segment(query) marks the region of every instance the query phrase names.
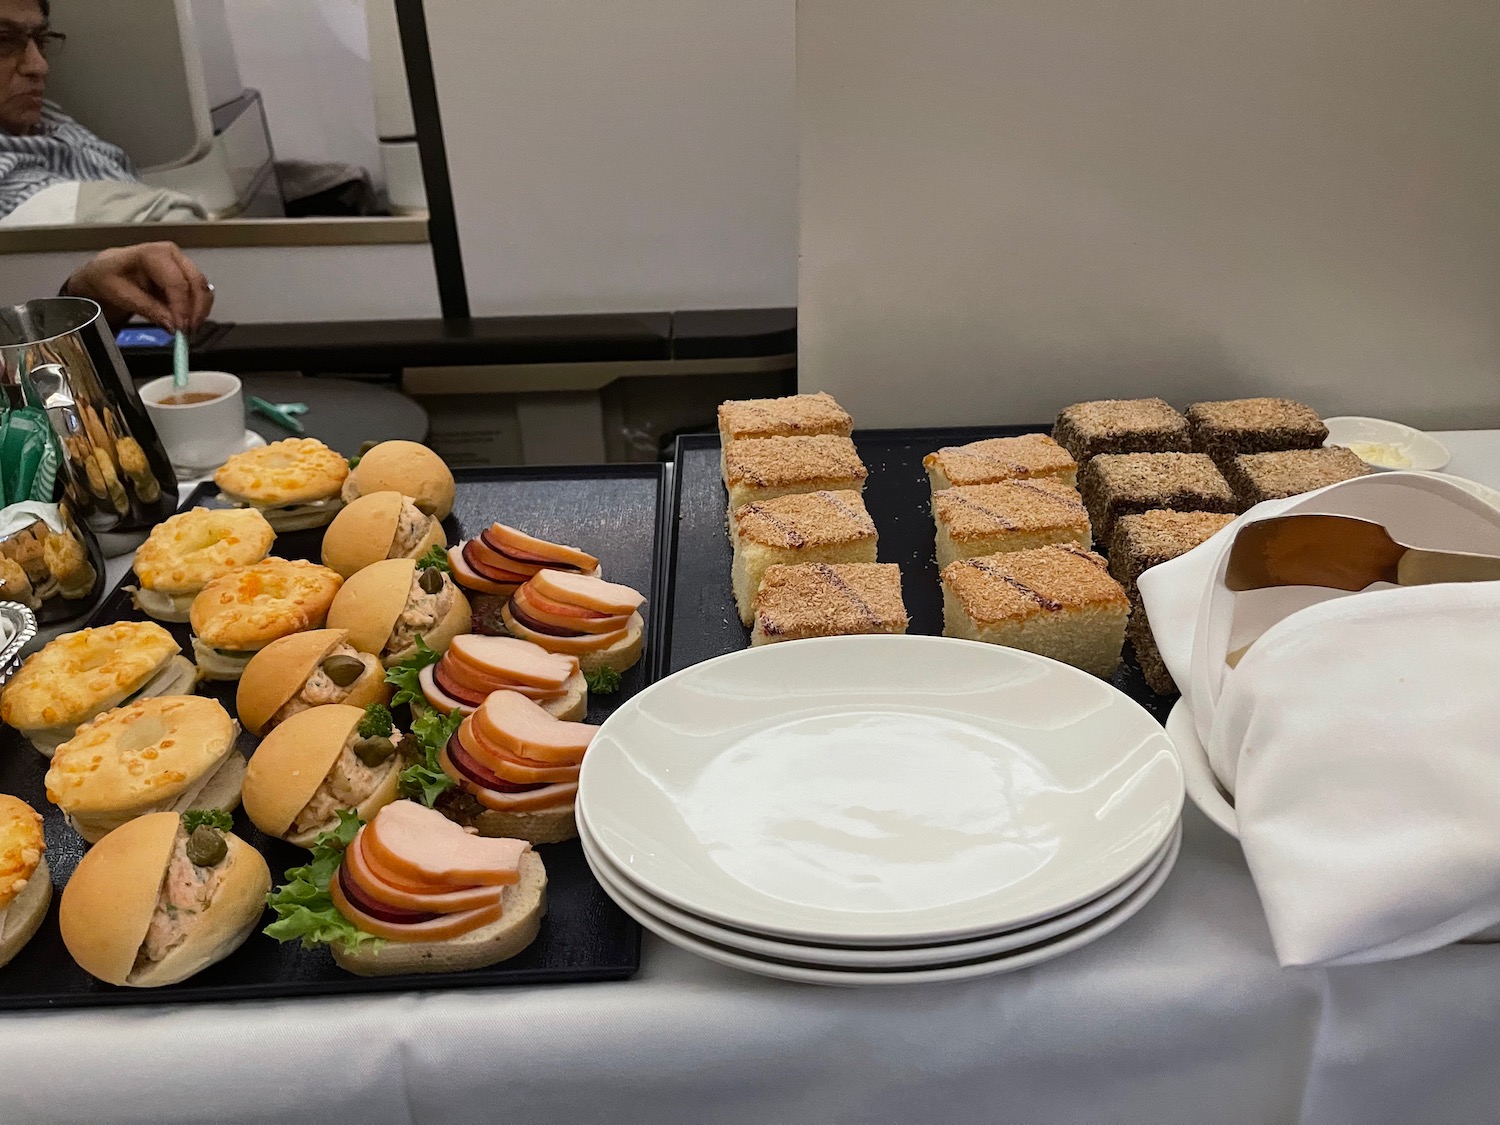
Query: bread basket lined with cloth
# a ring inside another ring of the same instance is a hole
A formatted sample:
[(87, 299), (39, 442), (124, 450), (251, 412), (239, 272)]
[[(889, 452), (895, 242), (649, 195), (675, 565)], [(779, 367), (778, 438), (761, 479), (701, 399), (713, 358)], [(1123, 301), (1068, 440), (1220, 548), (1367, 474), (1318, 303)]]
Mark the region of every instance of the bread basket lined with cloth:
[(1351, 964), (1413, 955), (1500, 925), (1500, 629), (1500, 581), (1398, 587), (1380, 582), (1356, 593), (1318, 587), (1280, 587), (1235, 593), (1223, 583), (1234, 535), (1247, 523), (1296, 512), (1350, 515), (1383, 524), (1402, 543), (1431, 549), (1500, 554), (1500, 511), (1460, 482), (1428, 473), (1393, 473), (1353, 479), (1304, 496), (1259, 504), (1196, 550), (1141, 575), (1140, 592), (1164, 661), (1178, 683), (1219, 785), (1234, 798), (1239, 835), (1283, 965)]

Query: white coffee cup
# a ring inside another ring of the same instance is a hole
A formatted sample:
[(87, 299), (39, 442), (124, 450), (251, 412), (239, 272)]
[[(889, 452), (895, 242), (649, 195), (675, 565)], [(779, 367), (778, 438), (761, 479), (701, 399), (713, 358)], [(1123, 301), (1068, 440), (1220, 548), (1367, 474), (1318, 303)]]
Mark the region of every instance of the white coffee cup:
[[(177, 388), (170, 375), (148, 382), (140, 390), (142, 400), (174, 467), (179, 470), (202, 472), (216, 468), (244, 446), (246, 427), (241, 381), (235, 376), (226, 372), (197, 371), (189, 373), (187, 388)], [(196, 402), (176, 403), (165, 401), (177, 397), (190, 397), (209, 393), (215, 397)]]

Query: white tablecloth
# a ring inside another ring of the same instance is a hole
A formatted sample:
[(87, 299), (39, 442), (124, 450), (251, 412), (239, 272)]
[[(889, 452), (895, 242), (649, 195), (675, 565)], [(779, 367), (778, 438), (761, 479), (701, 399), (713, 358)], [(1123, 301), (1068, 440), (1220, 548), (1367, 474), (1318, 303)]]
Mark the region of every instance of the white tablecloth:
[[(1239, 847), (1189, 808), (1182, 859), (1159, 896), (1137, 917), (1096, 945), (1030, 971), (974, 982), (893, 990), (833, 990), (778, 983), (711, 965), (647, 937), (640, 976), (621, 983), (406, 994), (370, 998), (0, 1015), (0, 1122), (437, 1122), (577, 1123), (772, 1122), (1260, 1123), (1294, 1121), (1354, 1125), (1493, 1121), (1500, 1112), (1500, 947), (1454, 947), (1404, 961), (1330, 971), (1278, 969)], [(1500, 488), (1500, 432), (1440, 434), (1454, 453), (1451, 470)]]

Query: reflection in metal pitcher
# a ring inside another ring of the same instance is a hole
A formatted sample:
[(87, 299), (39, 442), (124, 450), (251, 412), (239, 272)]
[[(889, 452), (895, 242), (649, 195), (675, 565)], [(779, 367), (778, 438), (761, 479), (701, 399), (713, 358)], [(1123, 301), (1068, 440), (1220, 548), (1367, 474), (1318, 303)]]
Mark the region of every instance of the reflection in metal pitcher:
[(62, 444), (66, 472), (65, 495), (74, 513), (97, 534), (107, 554), (123, 552), (143, 541), (152, 526), (171, 515), (176, 505), (176, 480), (167, 456), (139, 398), (98, 304), (85, 299), (55, 296), (0, 310), (0, 390), (13, 406), (32, 405), (44, 408)]
[(76, 618), (92, 607), (103, 592), (105, 569), (100, 547), (87, 526), (76, 522), (66, 501), (59, 505), (31, 502), (0, 509), (0, 601), (16, 601), (33, 610), (40, 624), (47, 625)]

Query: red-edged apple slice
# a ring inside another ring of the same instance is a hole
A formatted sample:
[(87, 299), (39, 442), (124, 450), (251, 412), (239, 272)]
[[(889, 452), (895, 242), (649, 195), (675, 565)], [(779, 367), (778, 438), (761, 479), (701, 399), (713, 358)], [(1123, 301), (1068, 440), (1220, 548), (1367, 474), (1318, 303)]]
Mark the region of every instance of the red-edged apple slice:
[(432, 892), (419, 889), (415, 890), (384, 879), (366, 860), (360, 838), (355, 840), (345, 853), (342, 867), (355, 884), (360, 896), (377, 905), (391, 909), (431, 914), (471, 910), (494, 904), (503, 895), (503, 888), (490, 886)]
[(499, 788), (493, 788), (482, 783), (479, 778), (488, 774), (478, 764), (466, 756), (462, 747), (451, 744), (439, 752), (439, 762), (444, 771), (456, 780), (484, 806), (493, 810), (517, 811), (555, 807), (572, 804), (579, 786), (575, 783), (561, 783), (545, 785), (515, 786), (496, 778)]
[(458, 711), (465, 715), (472, 714), (478, 704), (470, 704), (448, 694), (437, 684), (433, 666), (429, 665), (419, 671), (419, 682), (425, 701), (432, 707), (446, 715)]
[(574, 633), (616, 633), (627, 626), (629, 614), (612, 615), (550, 599), (537, 592), (534, 585), (529, 583), (517, 590), (512, 599), (519, 602), (517, 609), (531, 622)]
[(518, 583), (495, 581), (480, 574), (465, 559), (463, 549), (464, 543), (449, 549), (448, 558), (454, 579), (460, 585), (477, 592), (509, 596), (517, 587)]
[(342, 877), (330, 880), (329, 893), (335, 908), (359, 929), (374, 936), (393, 941), (441, 941), (459, 937), (497, 921), (503, 915), (500, 902), (479, 909), (449, 914), (440, 914), (422, 921), (411, 923), (390, 922), (355, 905), (347, 894)]
[(510, 569), (497, 554), (485, 546), (479, 538), (467, 540), (463, 547), (463, 557), (470, 568), (476, 573), (495, 582), (516, 585), (523, 583), (531, 576), (530, 572), (520, 572)]
[(563, 566), (583, 572), (590, 572), (599, 566), (599, 559), (576, 548), (547, 541), (527, 534), (507, 525), (496, 522), (484, 533), (488, 542), (508, 556), (521, 561)]
[[(461, 725), (455, 737), (467, 755), (485, 769), (489, 775), (515, 785), (544, 784), (577, 781), (580, 767), (576, 764), (552, 764), (520, 758), (508, 753), (486, 741), (482, 733), (470, 718)], [(490, 788), (501, 788), (491, 783)]]
[(554, 698), (564, 692), (564, 688), (542, 688), (519, 684), (499, 677), (478, 673), (467, 666), (448, 659), (446, 654), (434, 667), (433, 682), (438, 689), (459, 700), (476, 706), (490, 693), (500, 690), (511, 690), (538, 700)]
[(533, 642), (553, 653), (576, 655), (605, 649), (622, 640), (628, 635), (628, 627), (613, 633), (569, 635), (552, 627), (529, 622), (512, 611), (511, 603), (507, 602), (501, 611), (501, 618), (507, 630), (512, 636)]
[(627, 615), (638, 610), (646, 601), (645, 597), (630, 587), (587, 576), (556, 571), (542, 571), (529, 582), (534, 592), (548, 599), (599, 612), (608, 615)]

